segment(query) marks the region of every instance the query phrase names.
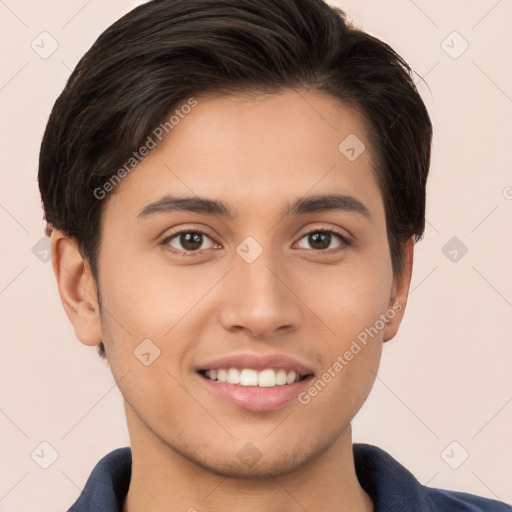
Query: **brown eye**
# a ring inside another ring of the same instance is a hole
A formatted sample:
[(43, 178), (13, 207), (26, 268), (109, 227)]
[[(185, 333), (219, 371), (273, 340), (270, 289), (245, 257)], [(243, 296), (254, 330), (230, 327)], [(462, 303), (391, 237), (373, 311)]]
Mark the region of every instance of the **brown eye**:
[(192, 230), (185, 230), (173, 234), (169, 236), (163, 241), (163, 245), (169, 246), (173, 252), (199, 252), (211, 248), (211, 244), (204, 246), (205, 239), (211, 240), (209, 236), (204, 232)]
[[(306, 239), (310, 247), (302, 247), (300, 248), (310, 249), (318, 251), (324, 251), (332, 249), (336, 250), (345, 246), (348, 245), (348, 240), (342, 235), (332, 230), (315, 230), (304, 235), (300, 240)], [(331, 247), (331, 243), (337, 238), (339, 242), (337, 246)]]

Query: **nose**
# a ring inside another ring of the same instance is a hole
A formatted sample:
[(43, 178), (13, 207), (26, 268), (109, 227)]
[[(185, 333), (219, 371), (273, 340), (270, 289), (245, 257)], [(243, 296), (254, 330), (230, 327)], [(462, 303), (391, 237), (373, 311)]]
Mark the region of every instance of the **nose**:
[(237, 333), (242, 333), (254, 338), (269, 338), (275, 335), (282, 335), (297, 329), (301, 317), (300, 300), (293, 290), (293, 284), (290, 273), (286, 271), (283, 262), (276, 261), (278, 257), (269, 250), (264, 250), (256, 260), (249, 263), (240, 257), (235, 256), (234, 267), (225, 279), (223, 292), (224, 298), (220, 314), (220, 322), (226, 330)]

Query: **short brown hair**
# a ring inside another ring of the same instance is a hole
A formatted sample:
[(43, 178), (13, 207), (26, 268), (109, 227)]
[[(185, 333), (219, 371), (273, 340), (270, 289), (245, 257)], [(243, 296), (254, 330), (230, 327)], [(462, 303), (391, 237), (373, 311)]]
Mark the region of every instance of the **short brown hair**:
[[(100, 240), (101, 213), (106, 201), (97, 199), (94, 191), (119, 169), (180, 103), (195, 95), (212, 92), (225, 94), (250, 92), (276, 93), (284, 89), (316, 88), (358, 108), (367, 121), (371, 145), (376, 155), (377, 175), (384, 201), (391, 258), (395, 274), (403, 269), (403, 243), (411, 237), (422, 238), (425, 222), (425, 190), (430, 161), (432, 126), (425, 106), (415, 86), (410, 67), (389, 45), (351, 25), (343, 11), (320, 0), (153, 0), (134, 9), (110, 26), (79, 61), (52, 110), (41, 145), (39, 168), (39, 183), (49, 234), (54, 227), (76, 240), (97, 282), (97, 257)], [(98, 352), (105, 357), (102, 343)]]

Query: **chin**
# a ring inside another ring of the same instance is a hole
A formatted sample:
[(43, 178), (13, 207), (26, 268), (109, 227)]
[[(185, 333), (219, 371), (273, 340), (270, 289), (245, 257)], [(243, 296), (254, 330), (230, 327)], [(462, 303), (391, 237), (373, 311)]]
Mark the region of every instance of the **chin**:
[[(258, 448), (257, 443), (247, 442), (238, 450), (233, 451), (231, 455), (226, 452), (226, 445), (219, 447), (218, 451), (211, 449), (207, 452), (205, 448), (194, 454), (181, 452), (181, 454), (191, 462), (205, 470), (225, 478), (250, 479), (256, 480), (284, 476), (300, 469), (313, 461), (335, 443), (335, 439), (308, 448), (302, 441), (300, 446), (291, 446), (289, 450), (284, 450), (282, 445), (278, 448), (278, 443), (266, 447)], [(300, 438), (294, 434), (293, 438)]]

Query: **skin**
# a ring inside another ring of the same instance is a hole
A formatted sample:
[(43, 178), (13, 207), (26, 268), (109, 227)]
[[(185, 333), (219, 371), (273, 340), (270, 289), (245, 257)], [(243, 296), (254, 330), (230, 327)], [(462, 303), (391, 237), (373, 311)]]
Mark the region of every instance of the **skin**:
[[(54, 266), (62, 301), (80, 342), (92, 346), (104, 342), (113, 375), (123, 395), (133, 459), (132, 478), (123, 511), (203, 510), (214, 511), (372, 511), (374, 505), (355, 477), (350, 423), (368, 395), (374, 382), (384, 342), (395, 336), (405, 309), (412, 268), (413, 239), (405, 245), (405, 265), (402, 274), (393, 276), (382, 195), (377, 182), (365, 124), (358, 112), (318, 90), (254, 97), (208, 95), (198, 98), (198, 104), (173, 130), (118, 186), (105, 205), (98, 264), (102, 309), (97, 306), (95, 281), (72, 241), (59, 231), (53, 233)], [(339, 358), (364, 329), (374, 325), (381, 315), (398, 302), (402, 309), (306, 406), (295, 400), (272, 412), (251, 412), (233, 406), (209, 390), (194, 369), (198, 363), (239, 352), (286, 354), (308, 362), (317, 378)], [(138, 218), (139, 213), (149, 204), (170, 193), (221, 200), (239, 215), (234, 219), (194, 212), (163, 212)], [(370, 216), (343, 210), (283, 216), (282, 209), (300, 197), (335, 192), (351, 196), (365, 205)], [(181, 229), (207, 231), (207, 235), (198, 241), (203, 253), (182, 256), (189, 248), (178, 235), (171, 242), (163, 240)], [(337, 147), (350, 134), (356, 134), (367, 148), (355, 161), (349, 161)], [(144, 366), (134, 355), (135, 348), (148, 337), (162, 353), (150, 366)], [(253, 263), (247, 263), (235, 250), (248, 235), (254, 238), (264, 251)], [(250, 441), (262, 455), (258, 462), (250, 467), (236, 455)], [(333, 228), (349, 240), (347, 245), (333, 234), (324, 247), (306, 234)]]

